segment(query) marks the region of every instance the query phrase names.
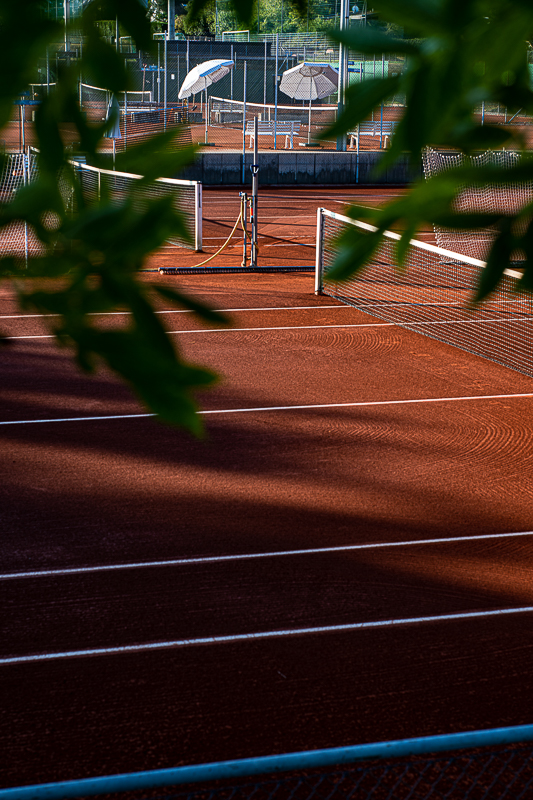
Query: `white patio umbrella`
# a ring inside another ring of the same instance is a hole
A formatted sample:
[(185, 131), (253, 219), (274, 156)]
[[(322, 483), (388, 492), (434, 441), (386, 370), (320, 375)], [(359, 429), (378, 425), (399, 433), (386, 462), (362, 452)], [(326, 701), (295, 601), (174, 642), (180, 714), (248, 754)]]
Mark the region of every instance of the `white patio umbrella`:
[(205, 90), (206, 113), (205, 130), (205, 141), (207, 144), (208, 128), (207, 88), (227, 75), (234, 66), (234, 60), (216, 59), (201, 63), (188, 72), (183, 82), (178, 95), (178, 99), (184, 99)]
[(104, 134), (104, 138), (111, 138), (113, 141), (113, 167), (115, 164), (116, 142), (116, 138), (121, 138), (120, 121), (120, 108), (118, 100), (115, 94), (113, 94), (109, 103), (106, 114), (106, 121), (112, 120), (111, 126)]
[(309, 123), (308, 144), (310, 143), (311, 127), (311, 105), (313, 100), (321, 99), (335, 92), (338, 86), (338, 72), (328, 63), (302, 62), (302, 63), (284, 72), (280, 84), (280, 90), (292, 98), (309, 101)]

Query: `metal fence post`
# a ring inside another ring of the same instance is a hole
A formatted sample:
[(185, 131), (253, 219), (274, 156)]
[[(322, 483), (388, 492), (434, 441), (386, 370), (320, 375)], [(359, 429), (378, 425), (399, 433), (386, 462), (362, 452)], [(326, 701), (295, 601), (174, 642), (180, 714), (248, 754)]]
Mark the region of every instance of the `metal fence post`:
[(266, 111), (267, 93), (267, 41), (265, 37), (264, 44), (264, 98), (263, 98), (265, 109)]
[(258, 151), (258, 119), (256, 115), (254, 118), (254, 140), (253, 163), (251, 168), (252, 172), (252, 188), (251, 211), (252, 232), (251, 245), (251, 254), (250, 267), (257, 267), (257, 216), (258, 198), (259, 176)]
[[(338, 94), (338, 102), (337, 106), (338, 114), (339, 118), (344, 110), (345, 96), (345, 92), (347, 87), (348, 75), (348, 50), (345, 44), (341, 44), (339, 50), (339, 71)], [(348, 29), (349, 11), (348, 0), (341, 0), (340, 30), (344, 31)], [(346, 135), (337, 136), (336, 150), (341, 151), (346, 151)]]
[(243, 132), (242, 143), (243, 147), (242, 168), (242, 182), (244, 185), (245, 179), (245, 167), (246, 145), (246, 105), (247, 83), (247, 62), (248, 61), (244, 60), (243, 87)]
[(167, 119), (167, 110), (168, 80), (167, 76), (168, 70), (168, 42), (165, 37), (164, 46), (164, 128), (166, 131)]
[[(230, 70), (230, 99), (233, 100), (233, 73), (234, 69)], [(234, 61), (234, 48), (232, 43), (231, 48), (231, 53), (230, 60)], [(236, 61), (235, 63), (235, 68), (236, 66)]]
[(278, 100), (278, 79), (279, 57), (279, 34), (276, 34), (276, 44), (275, 67), (275, 101), (274, 124), (274, 149), (277, 150), (277, 122)]
[[(22, 152), (23, 168), (23, 183), (25, 187), (29, 181), (29, 148), (28, 153)], [(27, 270), (28, 266), (29, 253), (28, 236), (28, 224), (26, 220), (24, 223), (24, 245), (25, 267)], [(21, 105), (21, 111), (24, 113), (25, 106)]]

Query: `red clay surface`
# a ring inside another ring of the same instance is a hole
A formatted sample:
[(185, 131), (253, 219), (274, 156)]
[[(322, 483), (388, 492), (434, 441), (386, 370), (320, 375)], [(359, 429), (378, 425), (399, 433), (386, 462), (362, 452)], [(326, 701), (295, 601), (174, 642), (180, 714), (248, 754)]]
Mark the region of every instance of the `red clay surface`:
[[(222, 377), (217, 387), (199, 397), (208, 432), (204, 443), (148, 418), (29, 422), (143, 413), (134, 398), (105, 370), (92, 380), (78, 373), (68, 357), (47, 338), (43, 319), (19, 316), (9, 283), (0, 287), (0, 327), (15, 338), (12, 347), (2, 349), (2, 421), (27, 423), (1, 426), (1, 658), (216, 637), (533, 606), (533, 536), (471, 539), (465, 537), (532, 531), (533, 379), (380, 321), (313, 293), (312, 274), (165, 276), (147, 274), (146, 279), (182, 288), (218, 309), (232, 309), (233, 328), (207, 331), (188, 314), (172, 312), (163, 317), (177, 344), (190, 359), (216, 369)], [(531, 722), (532, 612), (483, 618), (445, 619), (371, 629), (312, 632), (277, 637), (0, 665), (0, 786), (6, 786)], [(275, 209), (270, 192), (262, 194), (263, 213), (270, 209), (274, 236), (294, 237), (293, 251), (263, 247), (270, 260), (296, 258), (312, 264), (312, 251), (297, 246), (311, 224), (313, 202), (294, 191)], [(189, 563), (7, 579), (12, 573), (165, 561), (185, 558)], [(402, 546), (284, 555), (280, 552), (389, 543)], [(226, 193), (212, 193), (204, 211), (210, 219), (210, 203), (232, 215)], [(230, 222), (213, 218), (205, 229), (221, 236)], [(224, 556), (278, 553), (257, 559), (215, 560)], [(328, 189), (321, 204), (334, 209)]]
[[(360, 187), (349, 186), (334, 188), (312, 187), (284, 187), (260, 188), (258, 203), (258, 266), (315, 266), (316, 212), (318, 207), (325, 207), (343, 214), (351, 203), (370, 206), (381, 205), (405, 193), (401, 187)], [(203, 253), (196, 253), (179, 248), (168, 246), (150, 260), (146, 267), (153, 269), (160, 267), (189, 267), (199, 264), (212, 255), (223, 245), (231, 232), (240, 212), (239, 189), (203, 189)], [(243, 233), (240, 225), (226, 249), (208, 264), (212, 266), (241, 266), (243, 259)], [(435, 236), (431, 233), (423, 236), (433, 241)], [(248, 245), (248, 261), (249, 265), (250, 250)]]

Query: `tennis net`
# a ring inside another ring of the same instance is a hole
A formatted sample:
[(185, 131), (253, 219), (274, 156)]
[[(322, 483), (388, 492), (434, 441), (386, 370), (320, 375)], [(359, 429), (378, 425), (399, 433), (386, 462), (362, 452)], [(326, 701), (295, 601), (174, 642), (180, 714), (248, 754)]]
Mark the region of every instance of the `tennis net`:
[(158, 197), (171, 196), (174, 209), (182, 214), (191, 242), (177, 237), (167, 240), (167, 246), (188, 247), (198, 251), (202, 251), (202, 184), (197, 181), (164, 178), (160, 178), (145, 183), (139, 175), (97, 168), (81, 163), (76, 163), (84, 194), (87, 199), (94, 201), (98, 200), (105, 185), (111, 203), (120, 204), (129, 192), (134, 199), (134, 207), (141, 209), (147, 200)]
[(317, 221), (316, 272), (316, 293), (329, 296), (379, 318), (485, 358), (533, 377), (533, 295), (517, 288), (521, 273), (514, 270), (506, 270), (498, 288), (482, 302), (474, 306), (470, 305), (486, 262), (411, 239), (403, 271), (398, 270), (396, 252), (399, 235), (389, 231), (385, 232), (382, 243), (363, 271), (341, 283), (334, 283), (327, 277), (340, 248), (339, 237), (353, 226), (362, 233), (376, 231), (372, 226), (324, 209), (318, 209)]

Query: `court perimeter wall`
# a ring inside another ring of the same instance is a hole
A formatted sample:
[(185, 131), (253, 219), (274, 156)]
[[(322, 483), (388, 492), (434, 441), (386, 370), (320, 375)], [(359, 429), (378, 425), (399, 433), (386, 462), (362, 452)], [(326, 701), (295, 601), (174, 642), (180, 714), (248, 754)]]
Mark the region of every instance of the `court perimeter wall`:
[[(261, 185), (364, 184), (405, 184), (422, 175), (422, 163), (417, 171), (410, 166), (407, 155), (380, 174), (376, 174), (376, 167), (381, 155), (379, 151), (344, 152), (328, 151), (263, 151), (259, 153), (259, 180)], [(234, 185), (251, 184), (251, 166), (253, 162), (253, 153), (246, 153), (243, 179), (243, 159), (242, 152), (210, 152), (206, 149), (197, 154), (194, 164), (182, 171), (177, 177), (200, 181), (206, 186)]]

